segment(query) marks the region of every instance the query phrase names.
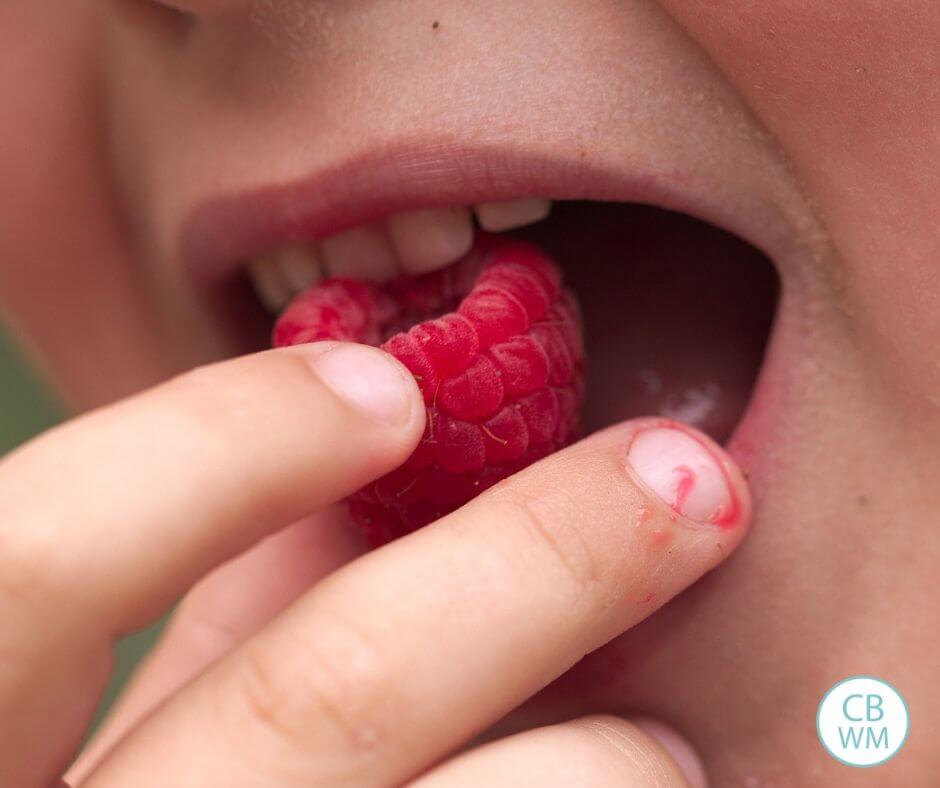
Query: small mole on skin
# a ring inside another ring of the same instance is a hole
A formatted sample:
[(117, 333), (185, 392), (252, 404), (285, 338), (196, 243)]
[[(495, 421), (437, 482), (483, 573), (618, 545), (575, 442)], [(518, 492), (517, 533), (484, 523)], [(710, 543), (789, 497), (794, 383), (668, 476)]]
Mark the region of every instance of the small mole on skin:
[(857, 502), (860, 507), (864, 507), (868, 505), (870, 501), (869, 500), (868, 496), (864, 495), (865, 494), (861, 494), (857, 496)]
[(432, 29), (435, 30), (439, 29), (440, 25), (439, 21), (434, 21), (432, 25)]

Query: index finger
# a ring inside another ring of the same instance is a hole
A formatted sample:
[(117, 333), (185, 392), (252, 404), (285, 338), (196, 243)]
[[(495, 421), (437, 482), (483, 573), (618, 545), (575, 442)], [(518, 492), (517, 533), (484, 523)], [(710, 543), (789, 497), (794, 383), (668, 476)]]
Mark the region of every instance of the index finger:
[(35, 785), (65, 765), (82, 736), (108, 674), (111, 640), (156, 618), (206, 572), (291, 522), (350, 493), (404, 462), (420, 439), (425, 412), (414, 378), (394, 358), (367, 346), (324, 343), (262, 353), (202, 368), (140, 395), (62, 426), (8, 457), (0, 466), (0, 635), (0, 783), (14, 785)]
[(63, 425), (6, 458), (0, 466), (0, 574), (8, 586), (22, 583), (22, 597), (46, 596), (69, 600), (74, 611), (91, 615), (90, 625), (129, 628), (146, 623), (205, 573), (281, 527), (340, 499), (404, 462), (420, 438), (425, 413), (414, 379), (400, 363), (375, 347), (328, 342), (259, 353), (194, 370), (151, 390)]
[(264, 631), (217, 664), (134, 733), (91, 780), (93, 786), (119, 785), (142, 770), (170, 783), (185, 777), (200, 784), (265, 785), (273, 775), (288, 775), (299, 784), (388, 785), (413, 777), (512, 709), (595, 649), (635, 624), (722, 560), (741, 540), (750, 516), (749, 497), (742, 476), (721, 448), (699, 433), (663, 420), (642, 420), (607, 430), (520, 473), (431, 527), (353, 563), (319, 585)]

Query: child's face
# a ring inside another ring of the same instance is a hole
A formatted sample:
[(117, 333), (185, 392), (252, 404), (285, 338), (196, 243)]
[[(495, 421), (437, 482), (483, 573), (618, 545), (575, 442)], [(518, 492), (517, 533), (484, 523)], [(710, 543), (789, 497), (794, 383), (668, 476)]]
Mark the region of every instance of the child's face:
[[(762, 696), (749, 692), (772, 668), (790, 701), (773, 692), (774, 704), (814, 705), (823, 689), (855, 663), (822, 668), (820, 654), (877, 648), (878, 617), (846, 621), (847, 611), (882, 592), (887, 577), (897, 598), (908, 598), (906, 584), (920, 582), (914, 553), (929, 554), (927, 535), (912, 529), (900, 540), (890, 524), (937, 521), (940, 462), (940, 222), (936, 205), (940, 186), (940, 6), (936, 3), (648, 0), (176, 0), (190, 17), (146, 0), (59, 4), (6, 0), (0, 6), (0, 287), (4, 307), (72, 399), (83, 407), (114, 398), (197, 362), (261, 347), (255, 306), (238, 287), (220, 284), (250, 255), (293, 236), (322, 235), (411, 207), (470, 204), (526, 195), (660, 203), (721, 225), (766, 251), (780, 272), (783, 296), (760, 386), (732, 446), (752, 474), (758, 506), (753, 537), (731, 564), (590, 663), (546, 701), (572, 705), (596, 693), (630, 707), (650, 708), (701, 733), (703, 748), (750, 734)], [(667, 310), (676, 278), (712, 269), (670, 263), (689, 242), (666, 233), (643, 247), (667, 272), (629, 288), (632, 247), (601, 263), (589, 212), (569, 211), (565, 265), (598, 304), (616, 298), (615, 315), (628, 316), (658, 298)], [(665, 358), (639, 364), (626, 348), (633, 334), (594, 351), (601, 401), (631, 400)], [(710, 398), (722, 398), (722, 382), (735, 377), (737, 345), (701, 347), (682, 310), (670, 317), (676, 368), (712, 363)], [(711, 309), (715, 322), (753, 299), (737, 292)], [(849, 583), (823, 576), (825, 567), (866, 565)], [(625, 260), (626, 286), (605, 286), (619, 258)], [(740, 676), (740, 698), (718, 681), (729, 674)], [(697, 712), (721, 704), (722, 724)], [(734, 275), (745, 281), (753, 270), (741, 264)], [(895, 648), (917, 649), (915, 634)]]

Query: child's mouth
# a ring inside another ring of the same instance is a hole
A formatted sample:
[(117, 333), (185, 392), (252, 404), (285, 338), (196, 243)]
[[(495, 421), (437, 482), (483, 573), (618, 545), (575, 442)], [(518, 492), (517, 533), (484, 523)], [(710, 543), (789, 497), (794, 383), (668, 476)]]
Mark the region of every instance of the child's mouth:
[(464, 256), (480, 229), (533, 242), (560, 264), (565, 282), (576, 294), (583, 310), (587, 384), (581, 425), (583, 434), (637, 416), (666, 416), (699, 428), (727, 446), (758, 480), (764, 475), (759, 461), (773, 437), (784, 390), (800, 351), (801, 249), (795, 243), (790, 218), (779, 206), (703, 174), (654, 168), (654, 162), (593, 167), (582, 158), (537, 159), (518, 150), (399, 144), (316, 171), (304, 179), (217, 197), (197, 207), (180, 228), (180, 258), (209, 308), (225, 353), (244, 353), (270, 347), (273, 320), (294, 295), (326, 275), (379, 280), (442, 268)]
[(758, 375), (778, 302), (779, 282), (773, 263), (751, 245), (711, 225), (682, 214), (634, 204), (560, 203), (553, 220), (525, 229), (524, 236), (543, 245), (563, 263), (566, 279), (580, 297), (584, 311), (588, 365), (585, 427), (590, 430), (636, 416), (663, 415), (696, 426), (722, 442), (727, 441), (746, 408)]
[[(754, 247), (717, 227), (682, 214), (633, 203), (559, 202), (550, 207), (548, 200), (529, 200), (500, 209), (477, 211), (476, 224), (535, 242), (562, 265), (566, 282), (574, 289), (583, 305), (588, 376), (584, 421), (586, 432), (635, 416), (662, 415), (694, 425), (723, 442), (729, 438), (746, 407), (759, 372), (777, 304), (780, 283), (772, 262)], [(337, 276), (383, 281), (404, 273), (417, 274), (442, 267), (463, 255), (473, 240), (473, 220), (468, 209), (439, 209), (418, 215), (392, 216), (389, 221), (349, 230), (315, 242), (286, 245), (257, 257), (242, 269), (238, 295), (240, 320), (262, 327), (255, 342), (261, 348), (274, 318), (294, 295), (322, 277)], [(253, 316), (246, 319), (245, 307), (250, 302)]]

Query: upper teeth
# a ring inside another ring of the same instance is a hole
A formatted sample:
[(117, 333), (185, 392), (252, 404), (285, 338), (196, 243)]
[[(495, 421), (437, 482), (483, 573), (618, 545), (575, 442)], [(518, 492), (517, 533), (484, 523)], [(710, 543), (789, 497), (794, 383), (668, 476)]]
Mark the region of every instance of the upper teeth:
[(525, 198), (509, 202), (479, 204), (475, 209), (478, 221), (483, 229), (492, 232), (497, 232), (512, 229), (534, 223), (546, 219), (552, 209), (552, 202), (544, 198)]
[(317, 249), (311, 246), (290, 246), (280, 250), (274, 257), (283, 275), (284, 281), (291, 291), (302, 291), (319, 281), (323, 275), (323, 264)]
[(287, 246), (258, 258), (249, 264), (249, 274), (260, 300), (270, 312), (279, 313), (294, 296), (326, 276), (344, 276), (377, 281), (388, 281), (399, 273), (418, 274), (442, 268), (463, 256), (473, 244), (473, 212), (483, 230), (494, 232), (516, 228), (542, 220), (551, 212), (552, 201), (542, 198), (525, 198), (506, 202), (477, 204), (472, 210), (460, 207), (411, 211), (393, 215), (383, 224), (356, 228), (312, 244)]
[(415, 211), (397, 214), (389, 219), (388, 228), (402, 267), (406, 273), (419, 274), (438, 269), (462, 257), (473, 244), (473, 224), (471, 212), (466, 208), (452, 208)]
[(372, 226), (356, 228), (325, 239), (321, 243), (322, 254), (328, 265), (330, 276), (354, 277), (373, 281), (386, 281), (398, 274), (399, 266), (396, 254), (388, 234), (383, 227)]
[(269, 310), (276, 313), (283, 309), (294, 295), (306, 289), (321, 279), (324, 273), (319, 253), (315, 246), (288, 246), (250, 262), (249, 273), (256, 292), (263, 305)]

